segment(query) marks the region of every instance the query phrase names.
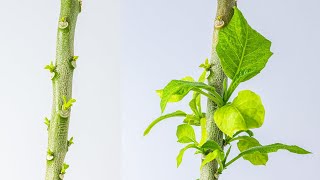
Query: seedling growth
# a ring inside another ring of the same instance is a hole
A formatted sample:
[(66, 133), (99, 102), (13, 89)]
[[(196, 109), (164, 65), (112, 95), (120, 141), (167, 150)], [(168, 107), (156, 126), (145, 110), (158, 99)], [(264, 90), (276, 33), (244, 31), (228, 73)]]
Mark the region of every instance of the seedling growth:
[[(301, 154), (309, 154), (310, 152), (295, 145), (288, 145), (280, 143), (276, 143), (268, 145), (262, 145), (259, 140), (254, 137), (253, 130), (262, 126), (265, 119), (265, 108), (259, 95), (250, 90), (241, 90), (234, 99), (230, 99), (241, 82), (249, 81), (263, 70), (272, 54), (270, 50), (271, 42), (255, 30), (250, 26), (240, 10), (236, 6), (236, 1), (232, 0), (218, 0), (218, 11), (216, 17), (211, 59), (204, 62), (200, 67), (204, 69), (198, 80), (188, 76), (180, 80), (171, 80), (163, 89), (156, 91), (161, 98), (160, 107), (163, 114), (168, 104), (178, 102), (185, 98), (190, 93), (192, 93), (192, 97), (189, 103), (190, 113), (180, 110), (170, 113), (164, 114), (152, 122), (145, 131), (143, 135), (147, 135), (156, 124), (166, 119), (174, 117), (182, 117), (183, 121), (177, 128), (176, 135), (179, 143), (186, 145), (180, 151), (176, 159), (177, 167), (180, 166), (185, 151), (189, 149), (194, 149), (196, 154), (201, 154), (200, 175), (200, 180), (217, 180), (222, 173), (230, 166), (234, 164), (237, 160), (242, 159), (249, 161), (252, 165), (266, 165), (269, 158), (269, 154), (282, 150), (286, 150), (292, 153)], [(207, 108), (205, 113), (201, 103), (201, 97), (207, 98)], [(231, 157), (230, 152), (232, 148), (236, 148), (240, 151), (238, 155)], [(201, 132), (199, 139), (197, 137), (194, 128), (200, 128)], [(231, 84), (227, 82), (231, 80)]]

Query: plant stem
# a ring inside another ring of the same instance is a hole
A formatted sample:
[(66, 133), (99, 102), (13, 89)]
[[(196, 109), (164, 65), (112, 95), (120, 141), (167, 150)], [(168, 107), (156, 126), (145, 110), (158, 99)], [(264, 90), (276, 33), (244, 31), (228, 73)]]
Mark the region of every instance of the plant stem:
[[(215, 25), (213, 35), (212, 49), (210, 62), (212, 65), (210, 70), (210, 74), (208, 78), (208, 85), (213, 86), (220, 95), (223, 96), (223, 82), (226, 77), (223, 71), (216, 51), (216, 47), (218, 40), (218, 34), (219, 28), (224, 28), (218, 25), (222, 23), (225, 27), (231, 19), (233, 12), (233, 8), (236, 4), (236, 0), (217, 0), (218, 5), (217, 7), (217, 11)], [(213, 114), (217, 108), (217, 104), (215, 104), (212, 100), (208, 99), (207, 104), (207, 126), (208, 140), (213, 140), (217, 142), (223, 148), (223, 134), (216, 125), (213, 118)], [(217, 161), (212, 161), (204, 166), (201, 171), (200, 180), (217, 180), (219, 176), (216, 176), (218, 169), (218, 165)]]
[(80, 12), (81, 8), (81, 0), (61, 0), (61, 5), (59, 22), (59, 26), (57, 35), (56, 54), (55, 71), (55, 75), (52, 80), (53, 88), (53, 101), (50, 125), (48, 129), (48, 148), (53, 154), (53, 159), (49, 160), (47, 157), (46, 180), (59, 180), (64, 178), (60, 175), (61, 171), (68, 148), (67, 142), (68, 140), (68, 136), (69, 118), (70, 108), (67, 113), (69, 115), (62, 117), (61, 113), (63, 102), (63, 96), (68, 100), (72, 98), (72, 80), (74, 67), (70, 64), (74, 56), (74, 37), (77, 17)]

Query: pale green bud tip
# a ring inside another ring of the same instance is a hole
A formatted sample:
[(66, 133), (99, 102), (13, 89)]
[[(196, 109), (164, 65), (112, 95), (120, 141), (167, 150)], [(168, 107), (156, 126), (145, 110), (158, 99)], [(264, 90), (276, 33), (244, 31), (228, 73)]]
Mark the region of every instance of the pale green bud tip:
[(73, 58), (73, 62), (74, 61), (78, 60), (79, 56), (74, 56)]

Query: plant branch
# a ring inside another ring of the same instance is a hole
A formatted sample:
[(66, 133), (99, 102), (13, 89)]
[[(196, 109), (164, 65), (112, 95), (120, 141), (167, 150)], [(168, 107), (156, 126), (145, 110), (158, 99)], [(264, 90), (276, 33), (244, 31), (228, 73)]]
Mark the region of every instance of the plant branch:
[(221, 107), (223, 105), (223, 101), (221, 97), (220, 99), (220, 94), (218, 97), (205, 92), (200, 89), (195, 89), (193, 90), (207, 97), (211, 100), (216, 103), (218, 107)]
[[(210, 62), (211, 65), (210, 74), (208, 78), (208, 85), (213, 86), (220, 95), (223, 96), (223, 82), (226, 77), (223, 71), (216, 51), (216, 47), (218, 40), (218, 33), (219, 29), (228, 24), (233, 14), (233, 8), (236, 4), (236, 0), (218, 0), (217, 12), (216, 17), (213, 36), (212, 49), (211, 57)], [(213, 140), (217, 142), (222, 148), (223, 144), (223, 134), (216, 125), (213, 118), (213, 114), (217, 108), (217, 104), (212, 101), (213, 100), (208, 99), (207, 104), (207, 124), (208, 140)], [(204, 166), (201, 171), (201, 175), (200, 180), (216, 180), (219, 178), (215, 175), (218, 170), (218, 165), (217, 161), (212, 161)]]
[(72, 97), (72, 79), (75, 66), (74, 57), (74, 37), (77, 17), (81, 9), (81, 0), (61, 0), (61, 5), (56, 48), (56, 57), (54, 77), (52, 78), (53, 90), (53, 101), (50, 125), (48, 131), (48, 148), (52, 153), (52, 159), (47, 159), (46, 180), (58, 180), (63, 179), (64, 172), (62, 172), (64, 161), (68, 148), (68, 136), (69, 118), (71, 109), (62, 108), (64, 104), (63, 98), (64, 96), (68, 102)]

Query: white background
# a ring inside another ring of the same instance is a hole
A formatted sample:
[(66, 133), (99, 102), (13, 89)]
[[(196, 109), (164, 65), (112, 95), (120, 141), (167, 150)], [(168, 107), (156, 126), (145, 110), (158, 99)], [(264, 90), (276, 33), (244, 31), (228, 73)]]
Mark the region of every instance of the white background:
[[(0, 77), (0, 111), (1, 115), (0, 136), (1, 143), (0, 158), (0, 167), (1, 179), (12, 180), (37, 180), (44, 179), (45, 171), (45, 163), (47, 140), (47, 131), (42, 119), (46, 116), (50, 117), (52, 92), (51, 87), (50, 74), (43, 67), (55, 58), (55, 44), (60, 1), (36, 0), (2, 1), (0, 8), (0, 20), (1, 24), (0, 35), (0, 60), (1, 64)], [(116, 0), (106, 1), (83, 1), (83, 11), (79, 16), (76, 34), (75, 54), (80, 56), (74, 76), (74, 90), (73, 97), (77, 99), (72, 111), (70, 129), (70, 136), (74, 136), (75, 143), (68, 152), (66, 162), (71, 165), (64, 178), (70, 180), (79, 180), (92, 179), (96, 180), (121, 179), (120, 133), (119, 70), (118, 7)]]
[[(143, 131), (151, 121), (160, 115), (159, 99), (154, 90), (164, 87), (171, 79), (179, 79), (187, 75), (198, 76), (201, 71), (198, 67), (210, 53), (212, 26), (216, 9), (216, 0), (123, 0), (121, 7), (121, 49), (122, 69), (123, 79), (122, 83), (123, 147), (123, 172), (125, 180), (194, 180), (199, 177), (200, 158), (189, 151), (185, 154), (181, 167), (177, 170), (175, 159), (182, 145), (177, 144), (175, 135), (176, 125), (183, 119), (171, 119), (161, 123), (154, 128), (147, 137), (142, 137)], [(239, 89), (250, 89), (261, 95), (267, 112), (264, 127), (255, 131), (256, 137), (260, 138), (262, 144), (281, 142), (289, 144), (297, 144), (312, 151), (315, 155), (303, 156), (291, 154), (283, 151), (270, 155), (267, 166), (254, 167), (249, 162), (240, 160), (227, 169), (220, 179), (225, 180), (243, 179), (250, 180), (280, 180), (284, 179), (297, 180), (319, 180), (320, 156), (319, 158), (320, 145), (318, 140), (320, 123), (319, 112), (320, 108), (319, 59), (320, 24), (318, 10), (320, 1), (312, 0), (305, 1), (291, 0), (264, 0), (246, 1), (238, 0), (239, 7), (251, 25), (273, 42), (272, 49), (274, 55), (260, 75), (240, 86)], [(180, 109), (187, 110), (187, 101), (174, 105), (170, 104), (165, 112), (171, 112)]]

